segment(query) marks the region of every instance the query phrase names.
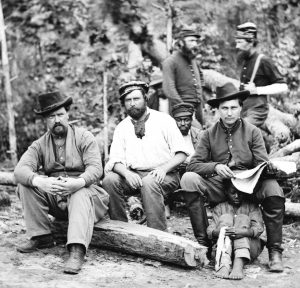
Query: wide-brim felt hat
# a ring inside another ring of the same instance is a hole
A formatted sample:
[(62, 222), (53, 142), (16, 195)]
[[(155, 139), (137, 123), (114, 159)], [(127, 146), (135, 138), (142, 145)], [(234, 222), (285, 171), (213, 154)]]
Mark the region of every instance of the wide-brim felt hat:
[(250, 94), (249, 90), (244, 90), (240, 91), (235, 87), (233, 83), (229, 82), (221, 86), (217, 87), (216, 92), (216, 98), (208, 100), (207, 102), (211, 107), (216, 108), (218, 107), (221, 102), (227, 101), (235, 99), (240, 99), (238, 100), (244, 101)]
[(38, 97), (38, 101), (40, 106), (40, 110), (33, 109), (36, 114), (44, 116), (62, 107), (66, 107), (72, 104), (74, 102), (73, 101), (72, 97), (64, 97), (57, 91), (53, 92), (52, 92), (41, 94)]
[(172, 108), (172, 113), (173, 117), (191, 116), (193, 115), (194, 111), (194, 106), (192, 104), (188, 103), (181, 103), (174, 105)]
[(119, 97), (120, 100), (130, 93), (131, 92), (135, 90), (140, 90), (146, 92), (144, 93), (148, 93), (149, 89), (149, 87), (147, 83), (143, 81), (131, 81), (127, 83), (126, 83), (121, 86), (120, 85), (119, 92), (120, 96)]

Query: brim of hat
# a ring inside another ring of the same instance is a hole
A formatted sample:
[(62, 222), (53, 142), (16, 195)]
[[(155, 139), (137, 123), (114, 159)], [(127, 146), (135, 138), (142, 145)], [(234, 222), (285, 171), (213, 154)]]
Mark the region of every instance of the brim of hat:
[(150, 88), (152, 86), (158, 85), (156, 84), (160, 84), (164, 81), (161, 79), (157, 80), (155, 80), (150, 82), (149, 84)]
[(138, 88), (130, 89), (124, 93), (119, 97), (120, 100), (127, 96), (127, 95), (135, 90), (138, 90), (145, 91), (146, 95), (148, 93), (149, 89), (148, 85), (147, 87), (142, 87)]
[(183, 112), (178, 112), (174, 114), (175, 113), (172, 113), (173, 117), (179, 117), (188, 116), (190, 117), (194, 114), (187, 111), (181, 111)]
[(240, 99), (238, 100), (244, 101), (250, 94), (250, 92), (246, 90), (245, 90), (234, 93), (221, 98), (211, 99), (206, 102), (210, 105), (210, 106), (214, 108), (218, 107), (218, 105), (222, 102), (231, 100), (236, 99)]
[(40, 110), (40, 111), (34, 109), (34, 112), (39, 115), (43, 115), (42, 116), (50, 113), (62, 107), (65, 107), (70, 105), (74, 102), (73, 101), (72, 97), (69, 97), (64, 100), (53, 105), (44, 110)]

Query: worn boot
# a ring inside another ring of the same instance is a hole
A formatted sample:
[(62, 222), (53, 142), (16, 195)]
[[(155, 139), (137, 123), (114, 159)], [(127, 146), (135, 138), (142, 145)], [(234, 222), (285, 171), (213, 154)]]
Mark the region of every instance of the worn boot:
[(277, 196), (272, 196), (274, 197), (269, 197), (265, 198), (262, 204), (263, 210), (263, 216), (266, 227), (267, 237), (267, 247), (269, 251), (269, 267), (271, 272), (283, 272), (282, 255), (283, 250), (281, 246), (282, 240), (282, 229), (285, 206), (284, 205), (285, 199)]
[(71, 274), (78, 274), (84, 262), (85, 251), (85, 247), (81, 244), (70, 244), (69, 251), (70, 251), (70, 255), (69, 258), (65, 264), (64, 273)]
[(282, 252), (274, 249), (269, 249), (269, 271), (272, 272), (283, 272), (282, 256)]
[(183, 196), (185, 201), (190, 218), (191, 224), (193, 229), (194, 235), (198, 242), (200, 244), (207, 247), (210, 247), (210, 242), (208, 238), (206, 230), (207, 230), (208, 225), (208, 221), (206, 212), (206, 208), (204, 206), (201, 196), (198, 192), (183, 192)]
[(44, 235), (38, 236), (33, 237), (29, 240), (23, 245), (17, 246), (16, 250), (22, 253), (30, 253), (38, 250), (39, 249), (50, 248), (56, 245), (55, 244), (52, 234), (48, 234)]

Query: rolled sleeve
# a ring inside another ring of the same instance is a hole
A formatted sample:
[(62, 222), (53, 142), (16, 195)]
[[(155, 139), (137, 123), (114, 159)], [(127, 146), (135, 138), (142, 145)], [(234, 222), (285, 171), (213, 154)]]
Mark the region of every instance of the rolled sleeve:
[(15, 168), (14, 173), (15, 178), (17, 182), (23, 185), (33, 187), (32, 182), (33, 179), (37, 174), (38, 169), (42, 163), (40, 158), (41, 152), (40, 147), (37, 141), (36, 141), (31, 144), (31, 145), (23, 155)]
[(185, 153), (188, 157), (190, 154), (188, 148), (180, 131), (178, 128), (176, 123), (174, 119), (170, 117), (170, 121), (168, 121), (168, 125), (166, 127), (167, 141), (169, 145), (171, 153), (175, 155), (176, 153), (181, 152)]
[(106, 175), (107, 173), (112, 171), (116, 163), (121, 163), (125, 166), (127, 166), (126, 164), (125, 147), (124, 149), (125, 145), (124, 139), (120, 130), (117, 126), (114, 132), (113, 140), (111, 146), (110, 152), (109, 159), (105, 166), (105, 171)]

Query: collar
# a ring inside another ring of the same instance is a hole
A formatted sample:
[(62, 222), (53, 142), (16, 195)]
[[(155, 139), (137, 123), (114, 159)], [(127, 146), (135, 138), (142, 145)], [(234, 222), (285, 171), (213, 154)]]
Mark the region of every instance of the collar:
[(243, 122), (242, 121), (240, 117), (231, 128), (227, 128), (224, 124), (220, 118), (219, 122), (221, 127), (225, 132), (227, 134), (232, 134), (241, 126), (239, 125)]

